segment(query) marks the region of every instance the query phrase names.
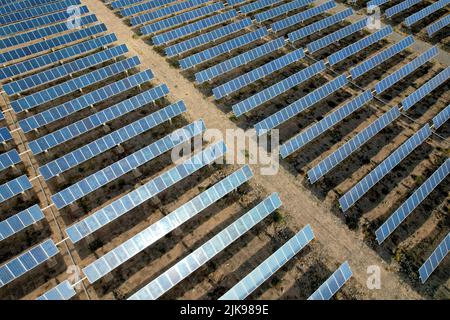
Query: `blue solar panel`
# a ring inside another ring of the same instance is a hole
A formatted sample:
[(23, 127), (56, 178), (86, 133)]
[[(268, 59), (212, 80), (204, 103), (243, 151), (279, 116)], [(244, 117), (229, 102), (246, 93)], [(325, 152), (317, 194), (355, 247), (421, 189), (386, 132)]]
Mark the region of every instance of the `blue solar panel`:
[(406, 0), (392, 7), (388, 8), (385, 12), (386, 17), (391, 18), (395, 15), (399, 14), (400, 13), (421, 2), (423, 1), (421, 0)]
[(0, 68), (0, 79), (14, 77), (20, 74), (29, 72), (61, 61), (62, 60), (66, 59), (92, 51), (107, 45), (116, 41), (117, 39), (114, 34), (108, 34), (110, 35), (103, 36), (90, 40), (44, 55), (39, 56), (19, 63), (2, 68)]
[(45, 218), (43, 213), (38, 205), (35, 205), (10, 217), (0, 222), (0, 241), (5, 239), (23, 230), (37, 222)]
[(0, 121), (5, 119), (3, 112), (0, 110)]
[(312, 3), (315, 0), (297, 0), (278, 6), (274, 8), (255, 15), (255, 18), (257, 22), (263, 22), (288, 13), (294, 10), (299, 9), (303, 7), (305, 7)]
[(294, 236), (290, 239), (274, 253), (240, 281), (223, 295), (218, 300), (242, 300), (247, 297), (263, 283), (269, 279), (278, 270), (308, 244), (314, 239), (314, 235), (310, 225), (307, 225)]
[(406, 65), (402, 67), (393, 73), (377, 83), (375, 86), (375, 91), (380, 94), (391, 87), (398, 82), (416, 70), (438, 54), (438, 49), (434, 46)]
[(117, 9), (129, 6), (137, 3), (143, 1), (141, 0), (118, 0), (110, 3), (110, 4), (113, 9)]
[(315, 33), (323, 30), (330, 26), (331, 26), (339, 22), (352, 15), (353, 13), (352, 9), (348, 8), (331, 16), (318, 21), (313, 23), (298, 30), (289, 33), (288, 38), (290, 42), (294, 42), (302, 39)]
[(253, 175), (249, 167), (245, 166), (206, 190), (169, 214), (165, 216), (128, 240), (116, 247), (106, 254), (83, 269), (83, 272), (87, 277), (90, 283), (93, 283), (125, 262), (138, 254), (166, 235), (180, 226), (184, 223), (198, 214), (202, 211), (228, 194), (250, 179)]
[(341, 209), (345, 212), (352, 206), (371, 188), (376, 184), (395, 167), (412, 152), (428, 138), (431, 134), (430, 126), (427, 124), (423, 127), (406, 141), (360, 181), (340, 198), (339, 201)]
[(130, 297), (129, 300), (155, 300), (188, 276), (230, 245), (248, 231), (282, 205), (278, 194), (274, 193), (259, 204), (220, 232), (187, 256), (159, 276), (151, 282)]
[[(144, 2), (131, 6), (125, 8), (120, 11), (120, 14), (125, 17), (137, 14), (144, 11), (148, 11), (155, 8), (166, 5), (167, 5), (177, 1), (174, 0), (152, 0), (154, 1), (150, 1)], [(174, 8), (172, 9), (175, 12)]]
[(375, 231), (377, 242), (381, 244), (412, 212), (448, 175), (450, 172), (450, 159), (448, 159), (413, 193), (405, 202), (401, 203), (403, 204)]
[(262, 27), (254, 31), (232, 39), (185, 58), (179, 61), (180, 67), (185, 70), (224, 54), (243, 46), (247, 45), (264, 37), (267, 36), (268, 32), (266, 28)]
[(432, 14), (437, 11), (444, 8), (450, 4), (450, 0), (440, 0), (413, 14), (405, 19), (404, 22), (407, 27), (411, 27), (414, 24), (424, 19)]
[(314, 7), (276, 22), (271, 24), (272, 31), (277, 32), (292, 26), (299, 24), (328, 10), (335, 7), (336, 3), (333, 1), (329, 1), (316, 7)]
[(0, 3), (0, 15), (4, 15), (15, 11), (20, 11), (26, 9), (30, 7), (37, 6), (48, 3), (50, 1), (46, 0), (21, 0), (11, 3), (7, 4), (4, 2)]
[(386, 61), (397, 54), (405, 49), (409, 46), (415, 42), (413, 36), (408, 36), (397, 43), (367, 59), (358, 65), (350, 69), (350, 73), (353, 80), (365, 74), (372, 69)]
[(143, 35), (146, 35), (171, 28), (176, 26), (190, 21), (207, 15), (218, 11), (224, 9), (224, 5), (221, 1), (210, 5), (176, 15), (176, 16), (165, 19), (143, 26), (140, 30)]
[(135, 208), (168, 188), (183, 179), (223, 156), (226, 151), (226, 145), (221, 141), (213, 145), (194, 155), (190, 158), (165, 172), (141, 186), (128, 193), (66, 229), (67, 234), (73, 243), (75, 243)]
[(311, 184), (315, 182), (334, 168), (378, 133), (397, 118), (400, 116), (400, 111), (398, 107), (394, 107), (372, 123), (366, 128), (360, 132), (354, 137), (326, 158), (313, 168), (308, 171), (308, 177)]
[(49, 239), (23, 253), (6, 263), (0, 266), (0, 288), (11, 282), (50, 259), (51, 258), (58, 254), (59, 250), (51, 239)]
[(348, 262), (344, 262), (317, 290), (307, 299), (310, 300), (327, 300), (331, 299), (334, 295), (350, 278), (353, 275)]
[(124, 158), (106, 167), (51, 196), (51, 199), (58, 209), (65, 207), (78, 200), (90, 193), (98, 189), (145, 164), (153, 160), (159, 156), (188, 141), (192, 138), (202, 133), (206, 128), (203, 121), (197, 121), (154, 142)]
[(280, 70), (304, 58), (304, 53), (302, 49), (298, 49), (296, 50), (276, 59), (269, 62), (260, 67), (257, 68), (227, 82), (217, 87), (213, 88), (213, 93), (216, 100), (235, 92), (248, 85), (266, 77), (271, 74)]
[(32, 188), (32, 186), (27, 176), (23, 175), (19, 177), (9, 181), (1, 185), (0, 186), (0, 203), (1, 203), (18, 195)]
[(343, 61), (351, 56), (376, 43), (386, 37), (393, 32), (392, 26), (388, 26), (384, 28), (346, 47), (332, 54), (328, 57), (328, 61), (330, 65), (334, 65), (338, 63)]
[(195, 76), (197, 82), (200, 83), (211, 80), (219, 76), (246, 64), (261, 57), (266, 55), (279, 49), (285, 46), (285, 39), (281, 37), (269, 42), (224, 61), (209, 68), (196, 73)]
[(419, 269), (419, 275), (422, 283), (426, 283), (425, 282), (447, 255), (450, 249), (450, 234), (449, 232), (442, 241), (436, 248), (430, 256)]
[(308, 52), (313, 53), (332, 44), (353, 34), (361, 30), (367, 26), (367, 22), (368, 18), (364, 18), (350, 25), (340, 29), (324, 37), (309, 43), (307, 45)]
[(239, 9), (240, 12), (244, 14), (248, 14), (253, 12), (258, 11), (266, 7), (271, 6), (280, 2), (282, 2), (282, 0), (257, 0), (259, 1), (252, 2), (248, 4), (242, 5)]
[(248, 18), (243, 20), (221, 27), (195, 37), (178, 43), (174, 45), (170, 46), (165, 49), (166, 56), (172, 57), (191, 50), (197, 47), (207, 44), (212, 43), (217, 40), (232, 35), (230, 34), (236, 33), (252, 25), (252, 20)]
[(380, 6), (389, 2), (391, 0), (372, 0), (367, 3), (367, 7), (374, 6)]
[(19, 155), (16, 149), (14, 149), (7, 152), (0, 154), (0, 171), (15, 165), (21, 162), (21, 160)]
[(450, 103), (446, 108), (437, 114), (432, 120), (433, 124), (433, 128), (436, 130), (442, 126), (450, 117)]
[(255, 124), (255, 128), (258, 136), (259, 136), (271, 130), (292, 118), (300, 113), (305, 111), (318, 102), (336, 91), (346, 85), (348, 81), (346, 75), (341, 75), (310, 93), (294, 102), (263, 120)]
[(76, 295), (76, 293), (74, 289), (67, 279), (65, 280), (42, 295), (35, 300), (68, 300)]
[(237, 16), (237, 12), (235, 10), (231, 10), (226, 12), (203, 19), (194, 22), (166, 32), (153, 36), (152, 39), (153, 44), (158, 45), (162, 45), (187, 36), (195, 33), (223, 23)]
[(65, 155), (40, 167), (39, 170), (46, 181), (96, 156), (151, 129), (164, 122), (186, 111), (186, 107), (182, 101), (179, 101), (174, 104), (170, 105), (134, 122), (116, 130)]
[(29, 142), (28, 146), (35, 155), (46, 151), (56, 146), (64, 143), (82, 135), (113, 120), (118, 118), (140, 108), (165, 96), (169, 93), (168, 87), (164, 84), (146, 91), (93, 114), (87, 117), (51, 133)]
[(233, 113), (238, 117), (252, 110), (266, 102), (267, 102), (276, 97), (306, 81), (315, 75), (326, 69), (325, 68), (325, 65), (322, 60), (312, 65), (271, 86), (244, 100), (232, 106)]
[(96, 34), (101, 33), (107, 30), (106, 26), (103, 24), (99, 24), (83, 29), (78, 30), (73, 32), (56, 37), (26, 46), (27, 47), (22, 47), (6, 52), (0, 54), (0, 63), (4, 63), (45, 51), (85, 38), (92, 36)]
[(423, 85), (402, 101), (402, 106), (404, 110), (408, 110), (410, 108), (438, 87), (447, 81), (450, 77), (450, 67), (448, 67)]
[(3, 87), (4, 91), (9, 95), (19, 93), (55, 80), (63, 78), (73, 73), (88, 69), (126, 53), (128, 49), (126, 45), (119, 45), (121, 46), (110, 48), (105, 50), (71, 62), (37, 73), (10, 83), (6, 83)]
[[(280, 148), (280, 154), (282, 158), (285, 158), (296, 151), (300, 149), (337, 124), (354, 112), (355, 112), (361, 108), (367, 103), (373, 99), (373, 94), (368, 90), (358, 96), (326, 117), (306, 129), (283, 144)], [(340, 77), (345, 77), (344, 75)]]
[(0, 127), (0, 143), (4, 143), (8, 141), (12, 140), (12, 136), (8, 128), (4, 127)]
[(428, 36), (431, 37), (441, 30), (450, 25), (450, 14), (448, 14), (448, 15), (429, 25), (426, 29)]

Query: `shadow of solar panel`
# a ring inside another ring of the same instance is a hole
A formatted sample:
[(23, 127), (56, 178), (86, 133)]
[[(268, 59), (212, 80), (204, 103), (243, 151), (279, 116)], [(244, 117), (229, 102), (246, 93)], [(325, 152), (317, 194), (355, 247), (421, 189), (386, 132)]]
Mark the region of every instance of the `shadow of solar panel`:
[(0, 241), (12, 236), (25, 229), (35, 223), (45, 218), (39, 206), (40, 205), (35, 205), (30, 207), (6, 219), (7, 220), (0, 221)]
[(213, 88), (213, 93), (216, 100), (221, 99), (221, 98), (239, 90), (244, 87), (248, 86), (248, 85), (266, 77), (271, 74), (280, 70), (304, 58), (304, 54), (303, 49), (298, 49), (296, 50), (276, 59), (269, 62), (260, 67), (257, 68), (227, 82), (217, 87)]
[(65, 280), (42, 295), (35, 300), (68, 300), (75, 296), (76, 294), (75, 290), (69, 282), (68, 280)]
[(4, 143), (8, 141), (12, 140), (12, 136), (8, 128), (4, 127), (0, 127), (0, 143)]
[(10, 199), (32, 188), (32, 186), (27, 176), (23, 175), (19, 177), (9, 181), (1, 185), (0, 186), (0, 203)]
[(277, 17), (288, 13), (294, 10), (302, 8), (307, 6), (313, 2), (315, 0), (296, 0), (290, 2), (257, 14), (253, 17), (257, 20), (256, 21), (260, 23)]
[(430, 126), (427, 124), (417, 132), (392, 153), (367, 175), (339, 199), (341, 209), (345, 212), (352, 206), (370, 189), (376, 184), (395, 167), (428, 138), (431, 134)]
[(426, 29), (427, 33), (430, 38), (437, 33), (446, 27), (450, 25), (450, 14), (448, 14), (448, 15), (429, 25)]
[(447, 255), (450, 249), (450, 234), (449, 232), (442, 241), (436, 248), (430, 256), (425, 262), (419, 269), (419, 275), (422, 283), (425, 283), (426, 281), (432, 273), (444, 259)]
[(317, 290), (307, 299), (310, 300), (327, 300), (331, 299), (334, 295), (351, 277), (353, 275), (348, 262), (344, 262)]
[(435, 116), (432, 121), (433, 123), (433, 128), (436, 130), (440, 128), (450, 117), (450, 103), (445, 109), (438, 113), (439, 114)]
[(282, 0), (257, 0), (259, 1), (252, 2), (248, 4), (243, 5), (239, 7), (239, 11), (244, 14), (248, 14), (253, 12), (258, 11), (266, 7), (268, 7), (278, 3), (282, 2)]
[(66, 232), (73, 243), (77, 242), (137, 207), (146, 201), (160, 193), (176, 183), (218, 159), (224, 155), (226, 151), (226, 145), (221, 141), (213, 145), (194, 155), (190, 158), (165, 172), (141, 186), (121, 197), (66, 229)]
[(1, 171), (17, 164), (21, 162), (20, 156), (19, 155), (16, 149), (14, 149), (7, 152), (0, 154), (0, 171)]
[(11, 282), (55, 256), (59, 253), (59, 250), (51, 239), (49, 239), (31, 249), (26, 251), (17, 257), (4, 264), (0, 266), (0, 288)]
[(228, 226), (197, 249), (170, 268), (130, 297), (129, 300), (155, 300), (173, 287), (218, 254), (248, 231), (274, 211), (281, 206), (281, 201), (277, 193), (274, 193), (259, 204), (234, 222)]
[(395, 15), (396, 15), (404, 11), (421, 2), (423, 1), (419, 0), (407, 0), (402, 2), (387, 9), (385, 12), (386, 17), (391, 18)]
[(314, 235), (310, 225), (307, 225), (268, 258), (259, 265), (250, 273), (223, 295), (218, 300), (243, 300), (248, 296), (262, 284), (266, 281), (286, 263), (296, 255), (301, 250), (314, 239)]
[(435, 12), (439, 10), (444, 8), (450, 4), (450, 0), (440, 0), (436, 2), (417, 12), (407, 17), (404, 21), (404, 22), (407, 27), (411, 27), (413, 25), (429, 16)]
[(300, 71), (277, 83), (240, 102), (232, 106), (233, 113), (238, 117), (252, 110), (266, 102), (267, 102), (276, 97), (308, 80), (308, 79), (326, 69), (323, 61), (320, 61)]
[(400, 111), (398, 107), (394, 107), (372, 123), (366, 128), (360, 132), (350, 140), (340, 147), (317, 165), (308, 171), (308, 178), (311, 184), (314, 183), (334, 168), (378, 133), (400, 116)]
[[(176, 2), (176, 0), (154, 0), (152, 1), (142, 2), (138, 4), (127, 7), (121, 10), (120, 13), (122, 16), (126, 17), (137, 14), (144, 11), (149, 11), (149, 10), (158, 8), (158, 7), (170, 4), (174, 2)], [(171, 8), (172, 11), (176, 8)]]
[(358, 65), (350, 69), (350, 73), (353, 80), (365, 74), (376, 67), (402, 51), (415, 42), (413, 36), (408, 36), (397, 43), (367, 59)]
[(83, 269), (83, 273), (87, 276), (90, 283), (93, 283), (125, 262), (144, 250), (163, 237), (183, 224), (226, 195), (235, 190), (250, 179), (253, 175), (249, 167), (247, 165), (233, 173), (198, 195), (172, 212), (151, 225), (128, 240), (116, 247), (106, 254)]
[(178, 115), (186, 111), (186, 107), (182, 101), (178, 101), (143, 118), (139, 119), (134, 122), (116, 130), (65, 155), (40, 167), (39, 170), (45, 180), (48, 180), (114, 147), (137, 136)]

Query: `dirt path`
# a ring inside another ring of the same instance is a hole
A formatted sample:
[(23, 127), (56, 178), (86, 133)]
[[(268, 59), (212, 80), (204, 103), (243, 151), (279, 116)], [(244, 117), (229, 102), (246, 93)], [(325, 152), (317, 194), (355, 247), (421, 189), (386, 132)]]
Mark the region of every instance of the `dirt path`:
[[(365, 245), (362, 240), (326, 208), (321, 205), (301, 184), (294, 176), (281, 166), (279, 173), (274, 176), (261, 176), (258, 166), (252, 165), (252, 169), (255, 174), (255, 182), (259, 184), (269, 192), (279, 191), (285, 208), (291, 215), (299, 225), (311, 224), (317, 238), (327, 249), (326, 253), (333, 259), (340, 262), (348, 259), (354, 273), (354, 279), (364, 287), (367, 279), (367, 265), (378, 265), (382, 270), (381, 276), (382, 290), (373, 290), (367, 295), (379, 299), (421, 299), (420, 295), (416, 292), (396, 274), (388, 271), (388, 265), (370, 248)], [(213, 104), (211, 98), (207, 99), (196, 89), (193, 83), (182, 77), (177, 69), (171, 66), (144, 41), (135, 37), (130, 27), (126, 26), (121, 20), (100, 1), (96, 0), (82, 0), (82, 3), (88, 5), (90, 10), (97, 15), (98, 19), (107, 25), (109, 31), (116, 33), (120, 43), (126, 43), (131, 52), (140, 56), (142, 67), (149, 67), (154, 71), (157, 80), (167, 84), (170, 89), (173, 100), (183, 99), (188, 107), (188, 115), (193, 120), (203, 118), (208, 128), (216, 128), (223, 132), (228, 128), (238, 128), (235, 124), (221, 111)]]

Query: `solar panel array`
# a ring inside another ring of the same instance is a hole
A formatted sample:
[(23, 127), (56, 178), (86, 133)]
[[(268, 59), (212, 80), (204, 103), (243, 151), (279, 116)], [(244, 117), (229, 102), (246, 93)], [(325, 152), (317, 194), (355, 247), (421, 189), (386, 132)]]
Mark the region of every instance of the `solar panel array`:
[(278, 270), (308, 244), (314, 239), (314, 234), (309, 224), (289, 240), (274, 253), (240, 281), (223, 295), (218, 300), (243, 300), (267, 280)]
[(260, 23), (288, 13), (294, 10), (302, 8), (307, 6), (313, 2), (315, 0), (295, 0), (268, 10), (257, 14), (253, 17), (257, 20), (256, 21)]
[[(147, 11), (161, 6), (170, 4), (177, 1), (171, 0), (154, 0), (156, 1), (151, 1), (140, 3), (139, 4), (130, 6), (125, 8), (120, 11), (120, 14), (125, 17), (134, 15), (144, 11)], [(172, 11), (176, 8), (170, 7)], [(134, 3), (130, 3), (128, 4), (132, 4)]]
[(310, 300), (327, 300), (331, 299), (340, 288), (350, 279), (353, 274), (349, 265), (348, 262), (344, 262), (317, 290), (307, 299)]
[(435, 12), (443, 8), (444, 8), (450, 4), (450, 0), (440, 0), (436, 2), (417, 12), (408, 17), (404, 20), (404, 22), (407, 27), (411, 27), (413, 25), (429, 16)]
[(446, 27), (448, 27), (450, 24), (450, 16), (449, 14), (444, 17), (429, 25), (426, 29), (427, 33), (429, 37), (433, 37), (435, 34), (439, 32)]
[[(281, 2), (283, 1), (281, 0), (257, 0), (259, 1), (252, 2), (248, 4), (243, 5), (239, 7), (239, 11), (242, 13), (247, 14), (258, 11), (265, 8)], [(244, 1), (239, 1), (242, 2)]]
[(0, 171), (2, 171), (21, 162), (20, 156), (19, 155), (16, 149), (13, 149), (9, 151), (1, 154), (0, 155)]
[(436, 130), (440, 128), (450, 117), (450, 103), (446, 108), (437, 114), (432, 120), (433, 124), (433, 128)]
[(76, 293), (74, 289), (67, 279), (37, 298), (36, 300), (68, 300), (76, 295)]
[(38, 205), (33, 205), (35, 206), (30, 207), (6, 219), (7, 220), (0, 221), (0, 241), (5, 239), (14, 235), (37, 222), (44, 219), (44, 215)]
[(392, 18), (393, 16), (405, 11), (415, 5), (423, 1), (421, 0), (406, 0), (402, 2), (389, 8), (385, 11), (385, 15), (389, 18)]
[(447, 233), (446, 237), (442, 241), (436, 248), (430, 256), (419, 269), (419, 273), (420, 277), (422, 283), (426, 283), (425, 282), (447, 255), (450, 249), (450, 233)]
[(4, 2), (1, 3), (0, 11), (0, 15), (3, 15), (8, 14), (15, 11), (21, 11), (36, 6), (40, 6), (48, 3), (49, 1), (43, 0), (18, 0), (20, 1), (13, 2), (8, 4)]
[(12, 140), (12, 136), (8, 128), (4, 127), (0, 127), (0, 143), (4, 143), (9, 141)]
[(281, 201), (278, 194), (274, 193), (259, 204), (241, 217), (228, 226), (197, 249), (152, 281), (130, 297), (129, 300), (155, 300), (207, 262), (256, 225), (274, 211), (281, 206)]
[(9, 181), (1, 185), (0, 186), (0, 203), (1, 203), (18, 195), (32, 188), (32, 186), (27, 176), (23, 175), (19, 177)]

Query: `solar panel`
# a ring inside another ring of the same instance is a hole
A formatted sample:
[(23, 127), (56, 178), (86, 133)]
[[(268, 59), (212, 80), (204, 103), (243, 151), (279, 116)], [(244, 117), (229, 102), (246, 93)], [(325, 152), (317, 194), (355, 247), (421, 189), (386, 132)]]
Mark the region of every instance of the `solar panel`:
[(36, 246), (31, 249), (26, 251), (8, 262), (0, 266), (0, 287), (2, 287), (13, 281), (31, 270), (37, 267), (51, 258), (58, 254), (59, 250), (51, 239), (49, 239)]
[(75, 296), (77, 294), (68, 280), (65, 280), (42, 295), (35, 300), (68, 300)]
[(430, 126), (427, 124), (406, 141), (360, 181), (340, 198), (339, 201), (341, 207), (344, 212), (348, 210), (352, 206), (371, 188), (377, 183), (422, 143), (431, 135), (431, 131)]
[(48, 13), (65, 10), (68, 6), (75, 5), (79, 5), (81, 4), (80, 0), (66, 0), (57, 2), (42, 6), (27, 9), (22, 11), (16, 12), (12, 12), (6, 15), (0, 16), (0, 25), (10, 24), (19, 21), (29, 19), (34, 17), (41, 16)]
[(73, 73), (88, 69), (119, 56), (129, 51), (126, 45), (120, 45), (79, 59), (35, 74), (20, 79), (16, 81), (4, 84), (3, 87), (4, 91), (10, 96), (30, 89), (65, 77)]
[(285, 158), (296, 151), (300, 149), (337, 124), (347, 117), (361, 108), (374, 98), (369, 90), (364, 92), (343, 106), (334, 111), (323, 119), (304, 130), (280, 146), (280, 154), (282, 158)]
[(444, 83), (450, 78), (450, 67), (448, 67), (423, 85), (402, 101), (402, 106), (404, 110), (408, 110), (427, 95)]
[(227, 4), (231, 6), (235, 6), (233, 5), (239, 4), (248, 0), (226, 0)]
[(182, 11), (199, 6), (210, 1), (208, 0), (189, 0), (181, 2), (159, 9), (154, 10), (144, 14), (130, 18), (130, 22), (132, 26), (136, 26), (147, 22), (151, 22), (154, 20), (163, 18), (176, 13)]
[(323, 30), (339, 22), (352, 15), (353, 13), (352, 8), (347, 9), (339, 12), (331, 16), (318, 21), (297, 30), (292, 32), (288, 33), (288, 38), (290, 42), (294, 42), (302, 39), (315, 33)]
[(99, 24), (83, 29), (82, 29), (66, 34), (36, 43), (29, 45), (25, 47), (21, 47), (0, 54), (0, 63), (4, 63), (19, 59), (25, 57), (48, 50), (85, 38), (89, 37), (107, 30), (105, 24)]
[(199, 8), (191, 11), (185, 12), (169, 18), (165, 19), (143, 26), (140, 30), (143, 35), (146, 35), (171, 28), (176, 26), (190, 21), (207, 15), (218, 11), (224, 9), (224, 5), (221, 1), (210, 5)]
[(393, 32), (392, 26), (388, 26), (384, 28), (342, 49), (332, 54), (328, 57), (328, 61), (330, 65), (334, 65), (338, 63), (343, 61), (351, 56), (376, 43), (386, 37)]
[(276, 59), (269, 62), (263, 65), (229, 81), (217, 87), (213, 88), (213, 93), (216, 100), (217, 100), (239, 90), (244, 87), (248, 86), (248, 85), (266, 77), (271, 74), (280, 70), (304, 58), (304, 53), (302, 49), (298, 49), (296, 50)]
[(238, 32), (252, 25), (252, 20), (248, 18), (243, 20), (233, 23), (200, 35), (190, 39), (183, 41), (171, 46), (165, 48), (165, 52), (167, 56), (172, 57), (209, 43), (212, 43), (217, 40)]
[(402, 204), (375, 232), (376, 238), (380, 245), (412, 212), (448, 175), (450, 172), (450, 159), (448, 159)]
[(258, 11), (266, 7), (271, 6), (280, 2), (282, 2), (282, 0), (260, 0), (247, 4), (244, 5), (239, 8), (239, 11), (244, 14), (248, 14), (253, 12)]
[(45, 218), (39, 206), (40, 205), (35, 205), (14, 215), (6, 219), (7, 220), (0, 221), (0, 241), (4, 240), (9, 237), (14, 235), (35, 223)]
[(69, 153), (40, 167), (39, 170), (46, 181), (96, 156), (155, 127), (156, 126), (186, 111), (186, 107), (182, 101), (178, 101), (143, 118), (139, 119), (134, 122), (116, 130), (81, 147)]
[(19, 121), (19, 125), (24, 132), (26, 133), (59, 120), (81, 110), (100, 102), (109, 99), (113, 96), (119, 94), (153, 79), (153, 74), (150, 70), (146, 70), (108, 85), (100, 88), (84, 95), (59, 105), (27, 118)]
[(348, 81), (346, 75), (341, 75), (310, 93), (287, 106), (270, 116), (254, 125), (258, 136), (259, 136), (271, 130), (292, 118), (300, 113), (305, 111), (318, 102), (336, 91), (346, 85)]
[(116, 41), (117, 39), (114, 34), (108, 34), (110, 35), (103, 36), (68, 47), (59, 50), (45, 55), (43, 55), (15, 64), (6, 67), (0, 68), (0, 79), (15, 77), (23, 73), (26, 73), (51, 64), (59, 62), (62, 60), (77, 56), (97, 49), (107, 45)]
[(336, 6), (336, 3), (333, 1), (328, 1), (316, 7), (311, 8), (294, 15), (288, 17), (276, 22), (272, 23), (271, 26), (272, 31), (277, 32), (304, 22), (305, 21), (322, 13)]
[(4, 202), (32, 188), (32, 186), (27, 176), (23, 175), (19, 177), (9, 181), (1, 185), (0, 186), (0, 203)]
[[(8, 38), (0, 39), (0, 49), (4, 49), (22, 44), (23, 44), (49, 36), (67, 31), (71, 31), (70, 25), (66, 21), (58, 24), (49, 26), (24, 33), (18, 35), (12, 36)], [(96, 16), (93, 14), (86, 16), (80, 17), (79, 21), (80, 27), (96, 22), (97, 20)]]
[(450, 4), (450, 0), (440, 0), (413, 14), (407, 17), (404, 21), (404, 22), (407, 27), (411, 27), (413, 25), (429, 16), (435, 12), (446, 7), (446, 6)]
[(230, 245), (248, 231), (274, 211), (281, 206), (281, 201), (277, 193), (274, 193), (241, 217), (228, 226), (197, 249), (181, 260), (144, 287), (130, 297), (129, 300), (155, 300), (169, 290)]
[(314, 239), (314, 235), (310, 225), (307, 225), (268, 258), (255, 268), (255, 269), (219, 298), (219, 300), (242, 300), (246, 298), (263, 283), (269, 279), (277, 271), (301, 250)]
[(449, 14), (444, 17), (429, 25), (426, 29), (427, 33), (430, 38), (432, 37), (441, 30), (450, 25), (450, 16)]
[[(3, 37), (10, 35), (15, 34), (29, 30), (39, 28), (39, 27), (67, 20), (73, 14), (67, 11), (63, 11), (41, 16), (35, 18), (6, 25), (0, 27), (0, 36)], [(88, 8), (85, 6), (79, 6), (80, 16), (89, 12)]]
[(4, 143), (8, 141), (12, 140), (12, 136), (8, 128), (4, 127), (0, 127), (0, 143)]
[(312, 3), (315, 0), (297, 0), (278, 6), (274, 8), (255, 15), (255, 17), (256, 21), (260, 23), (288, 13), (294, 10), (299, 9), (303, 7), (305, 7)]
[(28, 0), (19, 1), (21, 0), (15, 2), (7, 4), (3, 2), (0, 5), (0, 15), (4, 15), (15, 11), (20, 11), (26, 9), (30, 7), (36, 6), (48, 3), (48, 0), (32, 0), (34, 1)]
[(167, 5), (177, 1), (174, 0), (154, 0), (152, 1), (142, 2), (138, 4), (131, 6), (125, 8), (120, 11), (120, 14), (125, 17), (126, 17), (137, 14), (144, 11), (148, 11), (155, 8), (166, 5)]
[(446, 236), (433, 252), (430, 256), (425, 262), (419, 269), (419, 275), (422, 283), (425, 283), (431, 274), (438, 266), (444, 259), (447, 255), (450, 249), (450, 232)]
[(36, 139), (37, 140), (30, 141), (28, 145), (34, 155), (44, 152), (56, 146), (64, 143), (82, 135), (111, 121), (138, 109), (163, 97), (169, 93), (168, 87), (164, 84), (146, 91), (93, 114), (58, 130)]
[(203, 121), (198, 121), (184, 127), (180, 130), (168, 135), (120, 160), (104, 168), (51, 196), (51, 199), (58, 209), (63, 208), (80, 199), (90, 193), (98, 189), (145, 164), (153, 160), (168, 151), (188, 141), (192, 138), (202, 133), (206, 128)]
[(0, 154), (0, 171), (2, 171), (21, 162), (20, 156), (19, 155), (16, 149), (14, 149), (7, 152)]
[(325, 70), (325, 65), (322, 60), (300, 71), (277, 83), (240, 102), (232, 106), (233, 113), (238, 117), (252, 110), (266, 102), (267, 102), (276, 97), (308, 80), (308, 79), (324, 70)]
[(219, 76), (246, 64), (250, 62), (277, 50), (285, 46), (285, 39), (282, 37), (276, 39), (231, 58), (213, 66), (207, 69), (200, 71), (195, 74), (195, 78), (198, 83), (202, 83), (213, 79)]
[(110, 251), (84, 268), (83, 272), (87, 277), (90, 283), (94, 283), (102, 277), (147, 248), (178, 227), (214, 203), (218, 201), (250, 179), (253, 175), (249, 167), (246, 165), (225, 178), (192, 199), (161, 219)]
[(392, 18), (393, 16), (398, 14), (404, 11), (421, 2), (423, 1), (421, 0), (407, 0), (400, 3), (389, 8), (385, 11), (385, 14), (387, 18)]
[(67, 234), (74, 244), (99, 229), (135, 208), (141, 204), (165, 190), (171, 186), (207, 165), (213, 162), (224, 155), (226, 151), (226, 145), (221, 141), (194, 155), (190, 158), (165, 172), (134, 190), (116, 200), (66, 229)]
[(400, 111), (398, 107), (394, 107), (372, 123), (366, 128), (360, 132), (354, 137), (323, 160), (317, 165), (308, 171), (308, 176), (310, 183), (314, 183), (330, 171), (347, 158), (378, 133), (400, 116)]
[(132, 5), (142, 1), (143, 0), (116, 0), (118, 1), (114, 1), (110, 2), (110, 4), (113, 9), (118, 9)]
[(0, 110), (0, 121), (5, 119), (3, 112)]
[(243, 46), (247, 45), (264, 37), (267, 36), (268, 32), (266, 28), (262, 27), (252, 32), (247, 33), (241, 36), (234, 38), (210, 48), (184, 58), (179, 61), (180, 67), (184, 70), (191, 68), (206, 61), (210, 60), (216, 57), (229, 52)]
[(437, 114), (432, 120), (433, 124), (433, 128), (436, 130), (440, 128), (450, 117), (450, 103), (446, 108)]
[(358, 65), (350, 69), (350, 73), (353, 80), (365, 74), (376, 67), (394, 56), (404, 50), (415, 42), (413, 36), (408, 36), (397, 43), (367, 59)]
[(153, 36), (152, 39), (153, 44), (158, 45), (162, 45), (187, 36), (223, 23), (228, 21), (238, 16), (236, 10), (231, 10), (226, 12), (199, 20), (194, 22), (166, 32)]
[(317, 290), (307, 299), (310, 300), (327, 300), (331, 299), (334, 295), (350, 278), (353, 275), (348, 262), (344, 262)]

